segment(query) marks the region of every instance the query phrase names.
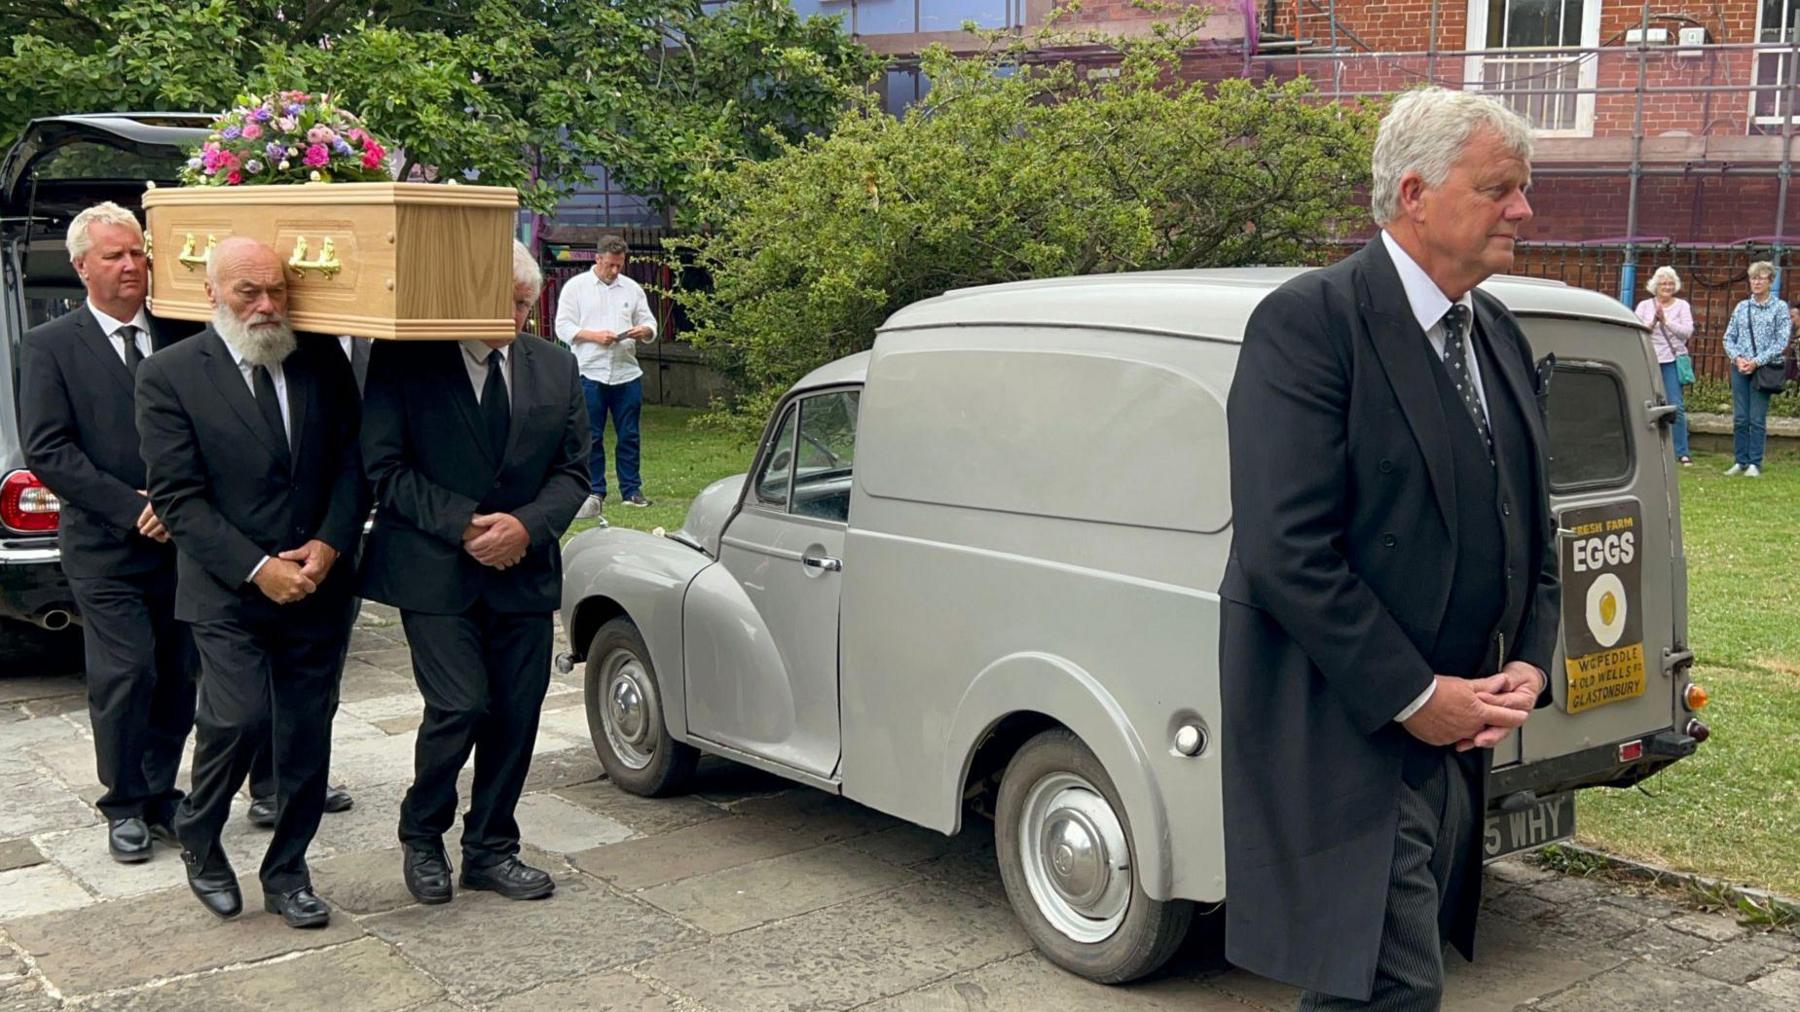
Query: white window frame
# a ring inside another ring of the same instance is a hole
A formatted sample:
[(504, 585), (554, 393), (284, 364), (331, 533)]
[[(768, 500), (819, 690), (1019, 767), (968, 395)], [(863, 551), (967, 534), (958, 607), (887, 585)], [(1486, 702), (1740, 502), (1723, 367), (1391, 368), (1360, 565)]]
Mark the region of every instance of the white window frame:
[[(1491, 0), (1468, 0), (1467, 15), (1466, 49), (1473, 53), (1465, 59), (1465, 80), (1468, 87), (1479, 87), (1484, 81), (1485, 53), (1526, 53), (1534, 50), (1528, 48), (1488, 50), (1486, 43), (1488, 31), (1488, 10)], [(1585, 91), (1577, 97), (1575, 125), (1564, 129), (1535, 129), (1536, 135), (1542, 137), (1593, 137), (1595, 117), (1595, 96), (1591, 91), (1597, 84), (1597, 55), (1589, 53), (1580, 57), (1578, 86)], [(1583, 0), (1580, 48), (1593, 49), (1598, 47), (1603, 0)]]
[[(1762, 52), (1753, 53), (1751, 87), (1748, 97), (1747, 121), (1750, 125), (1749, 131), (1754, 133), (1756, 127), (1780, 127), (1784, 119), (1781, 115), (1770, 116), (1758, 115), (1756, 107), (1759, 95), (1757, 88), (1763, 83), (1759, 78)], [(1766, 26), (1762, 24), (1763, 8), (1759, 0), (1756, 4), (1758, 19), (1754, 39), (1760, 43)], [(1795, 15), (1800, 13), (1800, 0), (1786, 0), (1786, 12), (1790, 26)], [(1777, 65), (1782, 68), (1781, 78), (1786, 76), (1785, 55), (1779, 55)], [(1790, 109), (1790, 119), (1795, 113)], [(1785, 31), (1788, 26), (1779, 26)]]

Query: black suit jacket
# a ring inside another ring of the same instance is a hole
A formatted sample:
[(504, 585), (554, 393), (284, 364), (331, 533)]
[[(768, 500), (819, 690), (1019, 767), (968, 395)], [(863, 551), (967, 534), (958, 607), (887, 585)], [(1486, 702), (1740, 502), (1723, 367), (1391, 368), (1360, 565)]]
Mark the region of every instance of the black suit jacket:
[[(458, 342), (378, 342), (372, 354), (365, 394), (362, 439), (365, 468), (373, 488), (378, 513), (363, 556), (363, 596), (417, 612), (458, 615), (480, 601), (498, 612), (553, 612), (560, 604), (560, 539), (588, 494), (589, 430), (576, 360), (570, 351), (523, 333), (512, 345), (511, 423), (504, 459), (493, 459)], [(481, 565), (463, 549), (461, 537), (473, 514), (509, 512), (524, 524), (531, 544), (522, 562), (504, 571)]]
[[(62, 567), (72, 578), (138, 574), (174, 563), (174, 549), (136, 534), (136, 522), (147, 501), (138, 491), (147, 487), (134, 414), (133, 379), (119, 354), (86, 304), (29, 331), (23, 338), (20, 367), (20, 407), (23, 449), (27, 465), (62, 501), (60, 543)], [(152, 349), (160, 350), (197, 328), (149, 317)]]
[[(1458, 532), (1451, 442), (1425, 336), (1413, 315), (1394, 265), (1379, 239), (1337, 265), (1296, 278), (1268, 296), (1250, 317), (1228, 403), (1234, 537), (1221, 590), (1221, 693), (1226, 733), (1222, 739), (1228, 891), (1227, 956), (1247, 969), (1309, 988), (1350, 996), (1368, 993), (1379, 951), (1408, 733), (1392, 721), (1429, 683), (1435, 672), (1425, 658), (1447, 612)], [(1505, 660), (1524, 660), (1549, 672), (1557, 641), (1560, 597), (1557, 556), (1545, 472), (1546, 429), (1538, 407), (1530, 348), (1516, 323), (1497, 300), (1475, 291), (1475, 340), (1487, 342), (1502, 375), (1482, 377), (1490, 404), (1516, 408), (1529, 434), (1530, 556), (1535, 565)], [(1480, 835), (1477, 826), (1449, 927), (1451, 940), (1470, 954), (1479, 899)], [(1481, 749), (1472, 761), (1478, 814), (1491, 751)]]
[[(301, 337), (294, 352), (282, 363), (288, 395), (293, 447), (286, 455), (263, 425), (254, 398), (223, 340), (210, 326), (199, 335), (147, 360), (137, 374), (138, 425), (151, 496), (179, 551), (177, 617), (189, 622), (222, 619), (253, 622), (340, 624), (355, 582), (351, 566), (368, 502), (357, 450), (359, 404), (350, 367), (335, 343)], [(275, 605), (246, 579), (260, 560), (300, 546), (316, 537), (339, 551), (341, 557), (316, 593), (294, 605)]]

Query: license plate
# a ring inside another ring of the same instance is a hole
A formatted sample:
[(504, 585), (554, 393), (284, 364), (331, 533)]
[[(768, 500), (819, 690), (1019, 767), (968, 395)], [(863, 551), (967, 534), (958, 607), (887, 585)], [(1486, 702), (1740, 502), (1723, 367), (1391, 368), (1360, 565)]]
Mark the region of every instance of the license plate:
[(1574, 792), (1570, 791), (1541, 799), (1531, 806), (1515, 811), (1492, 811), (1487, 815), (1484, 837), (1484, 858), (1491, 861), (1507, 855), (1571, 837), (1575, 827)]

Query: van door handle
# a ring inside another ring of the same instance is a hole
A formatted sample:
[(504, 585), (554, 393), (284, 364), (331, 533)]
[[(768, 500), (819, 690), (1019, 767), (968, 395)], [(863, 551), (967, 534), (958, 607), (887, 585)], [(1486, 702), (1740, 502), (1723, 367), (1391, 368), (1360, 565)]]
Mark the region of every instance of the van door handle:
[(801, 557), (802, 564), (807, 568), (827, 572), (840, 572), (843, 568), (841, 560), (833, 557), (806, 554)]
[(1650, 402), (1646, 402), (1646, 417), (1651, 428), (1671, 423), (1678, 409), (1673, 404)]

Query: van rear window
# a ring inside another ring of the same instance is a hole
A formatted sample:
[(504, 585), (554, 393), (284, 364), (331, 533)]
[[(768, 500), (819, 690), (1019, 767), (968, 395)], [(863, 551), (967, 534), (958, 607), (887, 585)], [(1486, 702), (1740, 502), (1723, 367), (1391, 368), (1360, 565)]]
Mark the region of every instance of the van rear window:
[(1598, 365), (1558, 364), (1551, 379), (1548, 405), (1548, 426), (1550, 447), (1549, 480), (1554, 493), (1623, 484), (1633, 473), (1633, 454), (1625, 393), (1617, 374)]

